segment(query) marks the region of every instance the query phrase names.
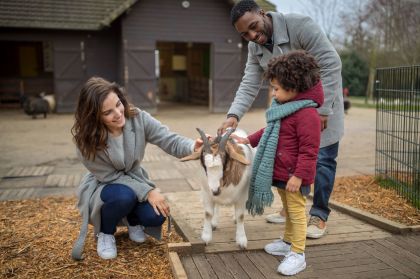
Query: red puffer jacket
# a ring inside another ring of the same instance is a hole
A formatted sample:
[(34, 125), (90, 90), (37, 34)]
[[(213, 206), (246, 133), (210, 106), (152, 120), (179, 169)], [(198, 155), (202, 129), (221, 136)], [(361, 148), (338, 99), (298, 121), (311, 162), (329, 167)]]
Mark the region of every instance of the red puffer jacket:
[[(281, 120), (281, 124), (278, 144), (276, 153), (274, 168), (273, 179), (286, 182), (293, 175), (302, 179), (302, 185), (309, 185), (313, 183), (315, 179), (317, 155), (319, 150), (321, 130), (320, 118), (316, 108), (304, 108), (289, 116)], [(292, 101), (309, 99), (317, 103), (319, 107), (322, 106), (324, 99), (323, 88), (320, 81), (318, 84), (304, 92), (298, 94)], [(264, 132), (264, 128), (247, 137), (253, 147), (257, 146)]]

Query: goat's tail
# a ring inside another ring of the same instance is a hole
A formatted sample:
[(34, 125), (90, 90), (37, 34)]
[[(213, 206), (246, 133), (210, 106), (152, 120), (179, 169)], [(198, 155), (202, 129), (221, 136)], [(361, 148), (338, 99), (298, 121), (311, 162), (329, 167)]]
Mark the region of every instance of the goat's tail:
[(268, 192), (259, 192), (255, 193), (250, 197), (246, 203), (246, 207), (248, 211), (248, 213), (252, 215), (253, 216), (258, 215), (262, 215), (264, 212), (264, 208), (272, 205), (273, 201), (274, 201), (274, 197), (273, 193), (270, 191)]

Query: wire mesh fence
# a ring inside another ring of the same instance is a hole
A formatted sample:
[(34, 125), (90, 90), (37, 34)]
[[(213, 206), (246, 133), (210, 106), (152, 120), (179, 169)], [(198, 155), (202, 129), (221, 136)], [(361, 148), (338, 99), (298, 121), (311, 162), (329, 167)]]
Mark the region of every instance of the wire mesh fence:
[(380, 184), (385, 187), (395, 189), (399, 195), (406, 197), (415, 206), (420, 209), (420, 64), (415, 66), (377, 69), (376, 76), (375, 92), (377, 108), (376, 119), (376, 144), (375, 169), (376, 175), (380, 180)]

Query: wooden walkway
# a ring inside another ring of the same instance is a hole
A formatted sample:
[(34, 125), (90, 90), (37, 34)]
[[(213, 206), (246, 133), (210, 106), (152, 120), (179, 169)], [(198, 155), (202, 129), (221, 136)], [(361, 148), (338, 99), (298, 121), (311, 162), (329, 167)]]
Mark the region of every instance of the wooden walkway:
[[(191, 245), (191, 254), (181, 254), (181, 263), (189, 279), (203, 279), (214, 278), (227, 279), (231, 278), (242, 279), (250, 278), (254, 279), (277, 278), (283, 277), (276, 270), (282, 258), (269, 255), (263, 251), (263, 247), (267, 244), (283, 235), (284, 229), (284, 224), (270, 224), (265, 221), (265, 215), (277, 211), (281, 206), (280, 199), (276, 193), (273, 206), (267, 209), (264, 215), (255, 217), (245, 215), (245, 228), (248, 239), (248, 250), (239, 250), (235, 242), (235, 225), (233, 221), (233, 207), (221, 207), (219, 211), (220, 218), (218, 227), (213, 233), (213, 240), (207, 247), (200, 238), (204, 214), (199, 191), (165, 193), (171, 207), (171, 213), (176, 223), (178, 230)], [(328, 234), (320, 239), (307, 239), (306, 259), (307, 263), (307, 269), (292, 278), (420, 278), (420, 234), (400, 236), (394, 235), (370, 224), (334, 210), (330, 214), (328, 225)], [(311, 200), (307, 201), (307, 211), (310, 207)]]
[[(220, 217), (218, 227), (213, 233), (213, 241), (206, 247), (200, 237), (203, 223), (204, 213), (199, 191), (189, 191), (187, 192), (174, 192), (165, 194), (169, 201), (171, 208), (171, 214), (177, 225), (178, 229), (187, 241), (191, 243), (194, 252), (218, 253), (218, 252), (239, 251), (235, 241), (235, 232), (236, 226), (233, 221), (233, 207), (221, 207), (219, 213)], [(330, 215), (328, 223), (328, 234), (322, 238), (314, 240), (308, 239), (307, 246), (340, 243), (365, 240), (378, 239), (391, 236), (391, 234), (381, 229), (345, 214), (333, 210)], [(275, 199), (272, 208), (267, 208), (264, 215), (253, 217), (249, 215), (245, 215), (245, 228), (248, 239), (248, 250), (255, 250), (262, 249), (267, 244), (283, 235), (285, 229), (284, 224), (270, 224), (265, 221), (265, 215), (272, 213), (279, 209), (281, 205), (280, 199), (277, 193), (274, 193)], [(307, 212), (310, 209), (311, 201), (308, 199)]]
[[(336, 279), (353, 278), (420, 278), (420, 235), (396, 236), (380, 239), (307, 247), (306, 254), (307, 269), (292, 278), (332, 278)], [(225, 279), (233, 278), (240, 279), (282, 278), (280, 274), (276, 272), (279, 262), (283, 258), (269, 255), (260, 250), (254, 251), (184, 255), (180, 258), (189, 279), (197, 279), (216, 278)]]

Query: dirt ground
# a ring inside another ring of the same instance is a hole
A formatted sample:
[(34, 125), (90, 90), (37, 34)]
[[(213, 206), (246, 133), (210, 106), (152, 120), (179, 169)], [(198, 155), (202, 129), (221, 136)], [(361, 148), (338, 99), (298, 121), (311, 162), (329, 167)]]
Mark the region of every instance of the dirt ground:
[(167, 242), (178, 242), (182, 240), (176, 233), (167, 234), (165, 223), (163, 238), (160, 242), (149, 238), (145, 243), (135, 244), (129, 239), (126, 229), (120, 229), (116, 234), (117, 249), (119, 253), (117, 259), (110, 261), (101, 260), (96, 254), (96, 243), (92, 237), (93, 233), (90, 227), (84, 251), (84, 261), (75, 261), (71, 259), (70, 254), (73, 243), (77, 237), (80, 227), (80, 217), (74, 206), (75, 198), (50, 198), (32, 200), (0, 202), (0, 210), (2, 214), (0, 218), (0, 278), (143, 278), (166, 279), (173, 278), (167, 256)]
[(417, 209), (404, 198), (398, 195), (396, 191), (392, 189), (386, 189), (380, 186), (375, 179), (374, 176), (355, 176), (351, 177), (345, 177), (337, 178), (331, 198), (336, 201), (368, 212), (402, 224), (410, 226), (415, 225), (420, 225), (420, 210)]
[[(73, 114), (49, 114), (46, 119), (40, 118), (34, 120), (22, 111), (2, 109), (0, 113), (0, 155), (0, 177), (4, 176), (12, 167), (37, 166), (54, 166), (58, 174), (68, 174), (79, 173), (85, 169), (76, 158), (74, 143), (73, 145), (70, 132), (73, 122)], [(346, 116), (345, 121), (345, 135), (340, 144), (337, 176), (343, 176), (369, 174), (374, 174), (375, 131), (376, 111), (371, 109), (352, 108)], [(221, 113), (210, 114), (206, 107), (192, 106), (185, 106), (177, 104), (170, 104), (160, 107), (155, 117), (174, 131), (186, 136), (194, 138), (198, 136), (195, 128), (200, 127), (210, 134), (215, 134), (220, 124), (225, 118), (225, 114)], [(264, 109), (255, 109), (246, 114), (240, 123), (240, 127), (249, 133), (257, 130), (265, 126)]]

